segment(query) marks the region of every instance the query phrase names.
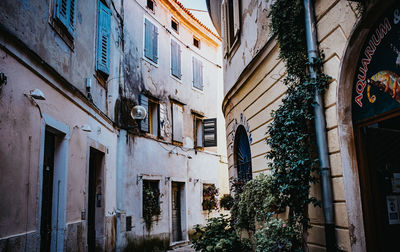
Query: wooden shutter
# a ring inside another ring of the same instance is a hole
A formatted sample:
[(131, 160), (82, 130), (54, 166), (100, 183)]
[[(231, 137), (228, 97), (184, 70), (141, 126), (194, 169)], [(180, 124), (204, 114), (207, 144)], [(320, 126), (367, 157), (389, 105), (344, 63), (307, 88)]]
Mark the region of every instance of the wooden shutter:
[(172, 117), (173, 121), (172, 125), (173, 129), (173, 141), (176, 141), (182, 143), (183, 141), (183, 107), (177, 104), (173, 103), (172, 106)]
[(153, 47), (152, 42), (153, 44), (152, 35), (152, 26), (151, 22), (147, 19), (145, 19), (145, 47), (144, 49), (145, 57), (152, 60), (153, 54)]
[(55, 13), (56, 18), (66, 27), (68, 27), (68, 16), (69, 10), (70, 0), (56, 0)]
[(172, 40), (171, 41), (171, 74), (180, 79), (181, 77), (181, 68), (180, 64), (181, 64), (180, 46), (176, 41)]
[(152, 59), (156, 64), (158, 61), (158, 28), (154, 25), (152, 23), (152, 44), (153, 48), (152, 53)]
[(69, 3), (68, 24), (67, 28), (69, 32), (72, 36), (74, 35), (75, 27), (75, 22), (76, 4), (76, 0), (68, 0)]
[(159, 106), (159, 136), (163, 138), (166, 136), (165, 130), (166, 130), (167, 112), (167, 107), (164, 103), (160, 103)]
[(202, 62), (199, 60), (193, 57), (193, 86), (198, 89), (201, 90), (203, 90), (203, 81), (202, 66)]
[(97, 38), (97, 46), (96, 59), (97, 57), (96, 65), (96, 69), (102, 72), (107, 75), (111, 74), (110, 73), (110, 46), (111, 14), (109, 8), (100, 1), (98, 1), (98, 22), (97, 27), (98, 25)]
[(203, 135), (204, 139), (203, 144), (204, 142), (204, 147), (210, 147), (217, 146), (217, 123), (216, 118), (213, 118), (209, 119), (204, 119), (203, 122), (203, 131), (204, 129)]
[(233, 26), (234, 30), (233, 33), (235, 39), (237, 37), (240, 30), (240, 5), (239, 0), (234, 0), (233, 3)]
[(147, 113), (147, 117), (142, 120), (141, 119), (140, 125), (140, 129), (143, 131), (148, 133), (149, 131), (149, 113), (151, 113), (151, 111), (149, 111), (149, 104), (148, 97), (142, 94), (140, 94), (139, 99), (139, 104), (145, 108)]

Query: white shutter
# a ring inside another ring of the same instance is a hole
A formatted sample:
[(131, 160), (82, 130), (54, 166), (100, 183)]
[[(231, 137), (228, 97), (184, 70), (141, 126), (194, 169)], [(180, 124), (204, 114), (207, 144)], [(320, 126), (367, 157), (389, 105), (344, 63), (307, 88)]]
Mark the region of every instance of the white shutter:
[(183, 141), (183, 107), (177, 104), (173, 103), (172, 106), (172, 110), (173, 126), (172, 124), (173, 129), (172, 134), (173, 132), (173, 141), (179, 142), (182, 143)]

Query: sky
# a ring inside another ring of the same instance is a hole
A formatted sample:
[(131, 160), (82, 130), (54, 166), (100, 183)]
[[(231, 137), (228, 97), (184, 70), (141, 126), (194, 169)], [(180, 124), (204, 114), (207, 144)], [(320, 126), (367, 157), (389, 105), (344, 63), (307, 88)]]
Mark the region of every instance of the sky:
[[(217, 33), (214, 27), (210, 18), (207, 10), (206, 1), (204, 0), (179, 0), (184, 6), (185, 8), (190, 9), (193, 15), (197, 18), (205, 25), (209, 28), (215, 33)], [(202, 10), (200, 11), (194, 11), (196, 10)]]

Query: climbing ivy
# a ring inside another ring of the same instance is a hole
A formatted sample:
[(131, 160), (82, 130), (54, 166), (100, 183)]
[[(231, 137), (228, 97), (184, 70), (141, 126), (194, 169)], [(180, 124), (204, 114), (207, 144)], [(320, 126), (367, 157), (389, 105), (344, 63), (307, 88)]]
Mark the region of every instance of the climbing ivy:
[(146, 227), (147, 231), (151, 230), (153, 220), (153, 216), (158, 216), (161, 214), (161, 210), (160, 206), (159, 199), (160, 194), (158, 189), (155, 188), (148, 185), (144, 185), (143, 190), (143, 217)]
[[(289, 208), (289, 222), (300, 222), (305, 230), (309, 225), (306, 210), (309, 203), (319, 203), (315, 198), (309, 197), (310, 184), (317, 182), (316, 172), (318, 167), (318, 161), (316, 157), (316, 152), (313, 126), (315, 98), (315, 92), (322, 92), (331, 78), (318, 70), (316, 79), (311, 78), (307, 69), (308, 65), (306, 39), (304, 23), (304, 11), (303, 0), (277, 0), (270, 11), (271, 23), (271, 31), (279, 43), (280, 51), (279, 57), (284, 61), (287, 70), (287, 74), (283, 81), (287, 88), (287, 92), (278, 109), (272, 113), (273, 120), (267, 131), (268, 136), (267, 143), (272, 149), (267, 155), (273, 178), (272, 182), (279, 198), (278, 208)], [(320, 69), (321, 59), (314, 59), (312, 66), (316, 69)]]

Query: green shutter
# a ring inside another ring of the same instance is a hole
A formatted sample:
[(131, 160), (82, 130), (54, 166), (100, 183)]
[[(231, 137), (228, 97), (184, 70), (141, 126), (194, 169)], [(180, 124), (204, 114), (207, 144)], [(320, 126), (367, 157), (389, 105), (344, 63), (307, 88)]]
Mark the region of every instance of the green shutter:
[(97, 46), (96, 51), (97, 49), (96, 56), (97, 57), (96, 64), (96, 69), (107, 75), (111, 74), (110, 73), (110, 40), (111, 20), (111, 16), (110, 9), (100, 1), (98, 1), (98, 19), (97, 28), (98, 26), (97, 35)]
[(148, 133), (149, 131), (149, 115), (150, 111), (149, 110), (149, 106), (148, 97), (142, 94), (140, 94), (139, 99), (139, 104), (145, 108), (147, 113), (147, 117), (142, 120), (141, 119), (140, 125), (140, 129), (143, 131)]

